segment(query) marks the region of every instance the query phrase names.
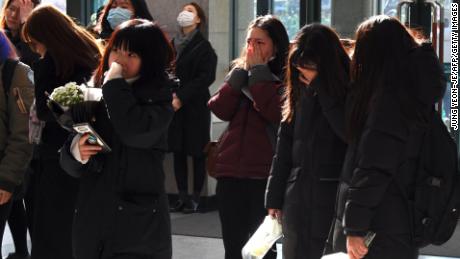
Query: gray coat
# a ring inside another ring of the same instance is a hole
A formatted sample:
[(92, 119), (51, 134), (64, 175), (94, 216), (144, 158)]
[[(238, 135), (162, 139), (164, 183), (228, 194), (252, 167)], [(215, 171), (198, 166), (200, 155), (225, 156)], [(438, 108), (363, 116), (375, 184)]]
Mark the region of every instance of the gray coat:
[[(8, 98), (4, 95), (3, 82), (0, 80), (0, 189), (11, 192), (22, 183), (25, 172), (32, 155), (33, 148), (28, 139), (28, 130), (29, 109), (33, 101), (34, 96), (33, 73), (29, 67), (23, 63), (19, 62), (16, 67), (11, 83)], [(2, 73), (3, 63), (0, 67), (0, 78)]]

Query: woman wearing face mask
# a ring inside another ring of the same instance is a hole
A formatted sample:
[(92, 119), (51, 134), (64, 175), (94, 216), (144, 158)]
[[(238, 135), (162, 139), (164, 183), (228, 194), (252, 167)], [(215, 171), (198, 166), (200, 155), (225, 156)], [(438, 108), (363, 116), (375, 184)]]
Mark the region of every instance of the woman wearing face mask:
[[(96, 87), (102, 87), (103, 100), (94, 111), (94, 120), (90, 120), (93, 127), (112, 149), (110, 153), (102, 153), (99, 146), (87, 143), (88, 135), (76, 136), (63, 147), (61, 153), (61, 164), (69, 174), (79, 179), (79, 193), (74, 222), (73, 235), (74, 254), (76, 259), (172, 259), (169, 210), (165, 191), (163, 161), (167, 146), (167, 134), (169, 124), (174, 114), (171, 103), (171, 84), (166, 73), (173, 61), (173, 50), (163, 31), (155, 24), (147, 20), (135, 19), (120, 25), (110, 39), (94, 79)], [(76, 105), (69, 109), (74, 110)]]
[[(206, 21), (205, 13), (198, 4), (192, 2), (184, 6), (182, 11), (178, 16), (177, 20), (180, 27), (180, 33), (172, 40), (176, 53), (176, 74), (180, 81), (180, 87), (175, 90), (172, 103), (175, 111), (174, 119), (170, 127), (169, 137), (169, 147), (174, 153), (174, 166), (175, 176), (179, 192), (179, 200), (172, 206), (171, 211), (190, 213), (197, 212), (200, 195), (205, 178), (205, 156), (203, 152), (205, 145), (210, 141), (210, 113), (207, 103), (210, 97), (209, 87), (215, 79), (217, 57), (209, 41), (204, 38), (202, 34)], [(188, 198), (187, 156), (192, 156), (193, 163), (194, 186), (192, 199)]]
[(136, 18), (140, 18), (149, 20), (153, 22), (153, 18), (149, 10), (145, 0), (109, 0), (104, 9), (102, 13), (101, 17), (95, 30), (99, 33), (99, 37), (105, 40), (109, 38), (116, 27), (125, 21)]
[[(215, 169), (217, 177), (216, 193), (219, 204), (219, 209), (226, 259), (242, 259), (241, 250), (251, 235), (262, 222), (267, 212), (264, 208), (264, 193), (276, 143), (276, 130), (281, 118), (281, 111), (283, 86), (282, 82), (286, 57), (289, 45), (288, 35), (282, 23), (276, 18), (270, 15), (257, 17), (249, 26), (245, 46), (242, 52), (241, 57), (234, 61), (234, 68), (227, 76), (223, 85), (217, 93), (209, 102), (209, 106), (214, 114), (221, 119), (229, 122), (228, 128), (221, 138)], [(275, 258), (276, 254), (270, 253), (264, 258)]]
[(68, 137), (68, 132), (59, 125), (47, 105), (47, 99), (46, 92), (51, 93), (56, 88), (70, 82), (75, 82), (80, 84), (89, 79), (92, 73), (97, 66), (100, 55), (100, 50), (94, 38), (87, 31), (75, 24), (73, 20), (51, 5), (38, 7), (33, 11), (27, 20), (22, 31), (24, 39), (41, 57), (34, 67), (35, 97), (38, 118), (46, 123), (42, 135), (41, 142), (38, 146), (38, 166), (39, 170), (35, 172), (36, 182), (35, 189), (34, 226), (32, 236), (33, 244), (32, 255), (33, 259), (48, 259), (52, 258), (67, 259), (72, 259), (71, 229), (78, 186), (76, 180), (66, 174), (59, 165), (59, 150)]
[(349, 59), (335, 32), (324, 25), (314, 24), (303, 27), (298, 34), (290, 51), (288, 62), (286, 100), (283, 111), (283, 118), (278, 136), (278, 142), (266, 193), (266, 206), (271, 216), (282, 222), (284, 238), (283, 243), (283, 259), (320, 259), (334, 213), (336, 192), (346, 148), (344, 137), (345, 115), (345, 100), (348, 78)]

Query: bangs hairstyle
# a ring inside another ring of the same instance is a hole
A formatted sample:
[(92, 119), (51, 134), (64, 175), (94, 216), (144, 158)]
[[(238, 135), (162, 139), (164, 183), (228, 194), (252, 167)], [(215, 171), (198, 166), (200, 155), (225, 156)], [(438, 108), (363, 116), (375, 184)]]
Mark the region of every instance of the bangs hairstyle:
[(155, 79), (163, 79), (168, 77), (166, 71), (171, 68), (174, 57), (173, 50), (168, 39), (165, 34), (156, 23), (143, 19), (134, 19), (122, 23), (112, 35), (108, 43), (101, 61), (95, 75), (95, 86), (100, 87), (102, 86), (104, 72), (109, 69), (109, 57), (113, 48), (116, 48), (135, 53), (140, 57), (141, 61), (140, 75), (139, 82), (148, 82)]
[[(283, 24), (279, 19), (272, 15), (265, 15), (257, 18), (250, 23), (248, 27), (247, 32), (254, 28), (258, 28), (264, 30), (272, 40), (274, 48), (275, 56), (273, 60), (268, 62), (268, 65), (272, 73), (276, 75), (281, 78), (284, 78), (284, 70), (286, 63), (286, 58), (288, 53), (289, 47), (289, 38), (286, 30)], [(232, 66), (236, 66), (243, 67), (245, 60), (246, 53), (247, 49), (247, 42), (241, 52), (240, 57), (232, 62)]]
[(408, 56), (410, 51), (418, 46), (422, 41), (395, 18), (383, 15), (372, 17), (360, 24), (356, 33), (356, 44), (351, 64), (351, 92), (353, 99), (350, 110), (347, 114), (348, 117), (347, 134), (350, 141), (357, 140), (363, 127), (368, 114), (372, 107), (372, 100), (376, 99), (381, 91), (385, 88), (392, 89), (396, 92), (413, 86), (408, 80)]
[(296, 36), (295, 40), (288, 57), (288, 61), (286, 81), (285, 101), (283, 109), (283, 121), (291, 122), (293, 118), (295, 109), (298, 104), (301, 87), (305, 87), (299, 79), (300, 73), (296, 67), (301, 67), (309, 69), (316, 69), (318, 79), (321, 83), (320, 87), (324, 87), (327, 93), (338, 98), (345, 98), (349, 81), (349, 66), (350, 60), (337, 35), (332, 29), (324, 25), (318, 24), (312, 24), (303, 27)]
[(75, 68), (88, 68), (93, 71), (97, 66), (101, 55), (99, 46), (93, 36), (83, 28), (79, 26), (69, 17), (56, 8), (51, 5), (47, 5), (37, 7), (28, 18), (23, 27), (22, 34), (24, 40), (28, 43), (32, 50), (34, 50), (33, 41), (37, 41), (45, 46), (48, 54), (50, 55), (55, 63), (57, 78), (65, 79), (74, 73)]
[[(6, 23), (6, 13), (8, 8), (14, 0), (6, 0), (4, 2), (0, 16), (0, 29), (5, 30), (5, 29), (9, 29)], [(32, 0), (30, 1), (34, 4), (34, 8), (35, 7), (40, 4), (41, 1), (39, 0)]]

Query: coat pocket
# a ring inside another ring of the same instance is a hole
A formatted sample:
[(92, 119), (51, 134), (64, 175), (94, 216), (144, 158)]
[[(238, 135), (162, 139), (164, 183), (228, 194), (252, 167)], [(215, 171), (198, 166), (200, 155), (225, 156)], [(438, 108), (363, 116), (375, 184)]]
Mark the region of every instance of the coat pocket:
[(319, 238), (326, 238), (329, 232), (331, 225), (333, 221), (333, 217), (335, 209), (335, 203), (337, 195), (337, 191), (338, 181), (336, 180), (329, 179), (317, 182), (313, 188), (313, 192), (312, 202), (314, 203), (312, 213), (312, 236)]
[(140, 205), (130, 201), (120, 200), (117, 203), (115, 219), (114, 233), (113, 248), (113, 252), (118, 253), (150, 254), (154, 253), (155, 240), (156, 236), (162, 234), (158, 231), (161, 224), (161, 219), (157, 200), (148, 205)]

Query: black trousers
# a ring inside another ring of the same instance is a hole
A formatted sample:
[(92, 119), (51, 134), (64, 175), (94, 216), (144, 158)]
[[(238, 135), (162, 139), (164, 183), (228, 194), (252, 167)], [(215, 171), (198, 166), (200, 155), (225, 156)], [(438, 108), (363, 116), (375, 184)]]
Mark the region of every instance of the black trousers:
[(27, 242), (27, 227), (26, 212), (23, 201), (22, 199), (13, 201), (11, 211), (8, 220), (9, 225), (15, 248), (15, 253), (21, 255), (28, 255)]
[(32, 160), (28, 169), (27, 168), (26, 177), (27, 177), (24, 181), (25, 187), (23, 197), (14, 200), (12, 206), (10, 214), (8, 220), (8, 224), (10, 228), (11, 233), (15, 248), (15, 253), (21, 255), (28, 255), (27, 240), (27, 228), (32, 237), (33, 214), (34, 200), (34, 180), (36, 168), (38, 164), (38, 160)]
[[(0, 206), (0, 234), (1, 232), (0, 239), (0, 244), (2, 243), (6, 222), (10, 213), (13, 202), (11, 198), (10, 201)], [(2, 257), (1, 253), (0, 256), (1, 257)]]
[[(241, 259), (242, 255), (241, 250), (251, 236), (257, 229), (263, 221), (265, 216), (268, 214), (264, 206), (264, 197), (267, 179), (249, 179), (227, 178), (218, 178), (216, 193), (219, 205), (219, 214), (222, 227), (223, 240), (225, 251), (225, 259)], [(268, 259), (276, 258), (276, 253), (271, 251), (263, 258)]]
[[(188, 178), (187, 157), (187, 153), (178, 152), (174, 152), (173, 156), (174, 160), (174, 169), (176, 181), (179, 192), (186, 193), (188, 192)], [(192, 156), (193, 160), (193, 169), (194, 183), (193, 181), (194, 187), (194, 193), (199, 195), (201, 192), (203, 186), (206, 173), (205, 163), (206, 159), (205, 154), (198, 156)]]
[(67, 174), (60, 167), (58, 158), (54, 159), (40, 159), (39, 164), (39, 169), (35, 174), (35, 202), (32, 241), (33, 245), (32, 252), (32, 259), (48, 259), (52, 258), (67, 259), (73, 259), (72, 252), (72, 225), (75, 203), (78, 187), (78, 181)]

